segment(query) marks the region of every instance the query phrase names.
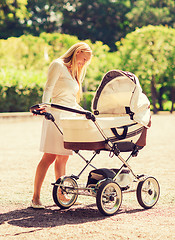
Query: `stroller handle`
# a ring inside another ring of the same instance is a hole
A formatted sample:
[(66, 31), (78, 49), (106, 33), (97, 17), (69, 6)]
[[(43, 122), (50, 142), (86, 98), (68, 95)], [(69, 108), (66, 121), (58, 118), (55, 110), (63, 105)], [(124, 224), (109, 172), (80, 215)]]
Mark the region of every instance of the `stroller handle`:
[(85, 115), (87, 119), (91, 119), (94, 123), (96, 119), (94, 115), (89, 111), (83, 110), (79, 110), (77, 109), (64, 106), (50, 103), (43, 103), (34, 105), (30, 108), (30, 112), (33, 112), (31, 113), (42, 115), (38, 113), (39, 109), (40, 108), (49, 106), (54, 108), (62, 110), (71, 112), (79, 114)]

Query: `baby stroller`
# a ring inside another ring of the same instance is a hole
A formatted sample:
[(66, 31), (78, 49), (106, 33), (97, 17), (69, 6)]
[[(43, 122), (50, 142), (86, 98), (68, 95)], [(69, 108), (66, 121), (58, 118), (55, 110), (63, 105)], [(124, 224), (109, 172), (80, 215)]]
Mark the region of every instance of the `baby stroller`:
[[(88, 111), (71, 108), (55, 104), (38, 104), (31, 107), (31, 112), (40, 115), (44, 115), (46, 119), (51, 120), (58, 130), (63, 133), (64, 141), (64, 148), (71, 149), (85, 161), (85, 165), (78, 175), (63, 176), (53, 183), (53, 198), (56, 205), (63, 209), (69, 208), (76, 202), (78, 195), (84, 195), (96, 197), (96, 204), (99, 211), (104, 215), (110, 216), (116, 213), (119, 209), (122, 202), (122, 193), (130, 191), (131, 182), (137, 182), (136, 194), (138, 202), (143, 208), (148, 209), (153, 207), (158, 201), (160, 193), (160, 189), (158, 181), (153, 176), (145, 176), (144, 174), (136, 175), (131, 168), (128, 162), (132, 157), (136, 157), (138, 153), (146, 144), (146, 132), (150, 125), (150, 115), (149, 102), (147, 98), (142, 92), (138, 79), (134, 74), (119, 70), (112, 70), (105, 74), (95, 94), (92, 104), (93, 113)], [(123, 163), (119, 169), (112, 169), (102, 168), (98, 169), (91, 164), (96, 155), (103, 151), (109, 151), (110, 155), (116, 156)], [(71, 116), (68, 118), (63, 118), (61, 121), (62, 131), (56, 123), (53, 115), (48, 112), (41, 112), (39, 108), (44, 106), (45, 106), (73, 113), (77, 116)], [(82, 187), (78, 182), (81, 175), (88, 166), (91, 166), (93, 169), (89, 174), (86, 185)], [(80, 150), (89, 150), (93, 151), (93, 155), (89, 161), (80, 153)], [(121, 156), (121, 152), (130, 152), (126, 160)]]

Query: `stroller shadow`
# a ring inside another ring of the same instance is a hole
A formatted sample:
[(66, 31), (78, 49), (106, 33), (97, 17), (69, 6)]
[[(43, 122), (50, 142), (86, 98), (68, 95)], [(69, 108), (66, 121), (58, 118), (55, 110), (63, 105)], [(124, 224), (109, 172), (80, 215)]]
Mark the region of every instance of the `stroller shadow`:
[(97, 221), (105, 218), (105, 216), (103, 216), (98, 212), (97, 208), (93, 207), (91, 208), (83, 206), (84, 207), (73, 206), (70, 208), (66, 210), (62, 210), (57, 207), (53, 206), (48, 206), (47, 208), (43, 209), (37, 209), (37, 210), (30, 207), (29, 208), (11, 211), (3, 214), (0, 214), (0, 224), (2, 224), (6, 222), (11, 225), (28, 228), (39, 228), (37, 227), (44, 228), (60, 226), (68, 224), (80, 224), (92, 221)]
[[(107, 216), (105, 216), (101, 215), (95, 205), (96, 204), (92, 204), (90, 205), (81, 207), (79, 206), (73, 206), (69, 209), (65, 210), (58, 209), (58, 207), (52, 206), (48, 206), (47, 208), (38, 210), (31, 208), (31, 207), (23, 209), (11, 211), (3, 214), (0, 214), (0, 224), (2, 224), (6, 222), (11, 225), (20, 227), (31, 228), (44, 228), (60, 226), (68, 224), (82, 224), (88, 222), (101, 220), (107, 218)], [(120, 215), (126, 213), (130, 214), (142, 211), (144, 211), (144, 209), (138, 209), (126, 210), (121, 208), (116, 214), (116, 215)]]

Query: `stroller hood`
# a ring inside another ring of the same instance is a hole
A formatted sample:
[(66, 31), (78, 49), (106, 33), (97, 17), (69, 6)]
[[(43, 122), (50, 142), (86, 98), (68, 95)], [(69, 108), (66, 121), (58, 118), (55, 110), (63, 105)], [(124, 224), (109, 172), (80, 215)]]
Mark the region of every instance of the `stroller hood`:
[(106, 73), (101, 82), (97, 90), (92, 102), (92, 109), (94, 113), (103, 114), (122, 114), (131, 113), (133, 114), (133, 118), (136, 122), (140, 123), (146, 127), (148, 127), (150, 120), (150, 103), (147, 97), (142, 91), (138, 78), (133, 74), (129, 72), (118, 70), (113, 70)]

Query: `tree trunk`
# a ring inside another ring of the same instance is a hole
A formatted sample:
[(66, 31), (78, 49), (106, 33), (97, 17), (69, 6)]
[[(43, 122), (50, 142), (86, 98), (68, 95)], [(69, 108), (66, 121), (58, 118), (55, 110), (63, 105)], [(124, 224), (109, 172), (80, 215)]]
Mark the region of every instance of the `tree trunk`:
[(171, 96), (172, 106), (170, 112), (171, 113), (173, 113), (175, 100), (175, 87), (172, 87), (171, 90)]
[(163, 102), (162, 98), (163, 94), (165, 91), (165, 87), (161, 87), (159, 90), (158, 100), (159, 106), (159, 111), (163, 111), (163, 105), (162, 100)]
[(152, 98), (153, 112), (155, 115), (158, 111), (158, 110), (156, 106), (157, 98), (157, 93), (155, 85), (155, 77), (153, 74), (151, 84), (151, 94)]

